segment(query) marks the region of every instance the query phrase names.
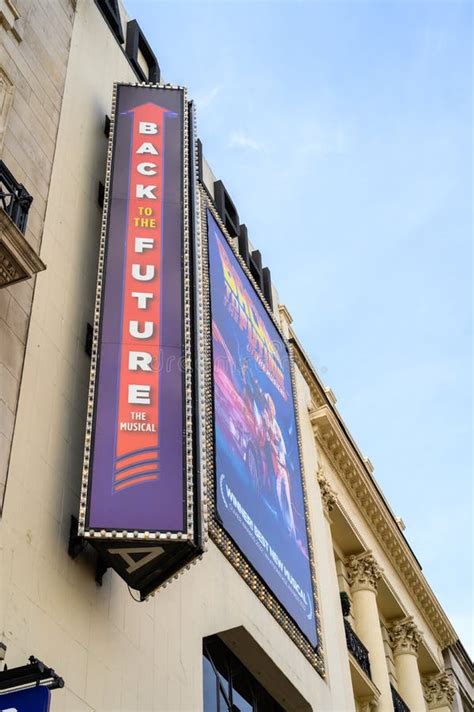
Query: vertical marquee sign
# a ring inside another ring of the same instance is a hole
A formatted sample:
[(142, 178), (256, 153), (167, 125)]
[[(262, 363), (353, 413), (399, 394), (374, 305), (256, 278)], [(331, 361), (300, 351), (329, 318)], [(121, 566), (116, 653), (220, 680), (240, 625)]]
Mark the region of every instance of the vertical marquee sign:
[(213, 420), (208, 432), (208, 447), (214, 451), (214, 474), (209, 479), (210, 530), (212, 537), (246, 581), (318, 671), (324, 675), (312, 545), (309, 529), (291, 355), (289, 347), (245, 264), (235, 250), (215, 210), (203, 192), (201, 221), (207, 228), (204, 234), (207, 256), (207, 280), (209, 304), (207, 330), (212, 352), (208, 372), (208, 391), (212, 393)]
[(192, 339), (191, 256), (190, 224), (192, 219), (194, 168), (191, 107), (184, 89), (167, 86), (117, 84), (114, 90), (114, 103), (109, 146), (102, 235), (100, 251), (87, 428), (79, 524), (80, 532), (98, 549), (101, 557), (144, 597), (200, 553), (199, 518), (196, 511), (195, 437), (193, 433), (194, 389), (191, 366)]

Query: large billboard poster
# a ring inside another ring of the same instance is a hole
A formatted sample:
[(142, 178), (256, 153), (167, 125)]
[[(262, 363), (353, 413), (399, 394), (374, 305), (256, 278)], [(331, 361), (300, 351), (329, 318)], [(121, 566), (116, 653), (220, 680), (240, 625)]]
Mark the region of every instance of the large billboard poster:
[(302, 476), (289, 357), (287, 348), (209, 209), (207, 213), (212, 333), (215, 454), (215, 491), (217, 515), (226, 531), (312, 645), (316, 647), (318, 643), (303, 491)]

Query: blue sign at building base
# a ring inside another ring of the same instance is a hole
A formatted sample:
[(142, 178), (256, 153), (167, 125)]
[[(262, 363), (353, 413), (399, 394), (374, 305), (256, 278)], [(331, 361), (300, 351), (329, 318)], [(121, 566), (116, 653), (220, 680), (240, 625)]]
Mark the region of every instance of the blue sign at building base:
[(47, 687), (38, 686), (30, 689), (0, 694), (0, 712), (47, 712), (50, 708), (50, 691)]

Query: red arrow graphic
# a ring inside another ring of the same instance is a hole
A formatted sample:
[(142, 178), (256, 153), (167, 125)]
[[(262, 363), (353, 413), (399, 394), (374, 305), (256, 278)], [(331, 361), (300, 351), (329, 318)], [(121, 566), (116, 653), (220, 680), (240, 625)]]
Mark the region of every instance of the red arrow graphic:
[(141, 483), (156, 480), (159, 476), (159, 430), (160, 348), (161, 314), (161, 269), (163, 230), (164, 138), (166, 119), (176, 115), (153, 103), (146, 103), (133, 109), (130, 170), (124, 269), (120, 380), (115, 454), (114, 491), (119, 492)]

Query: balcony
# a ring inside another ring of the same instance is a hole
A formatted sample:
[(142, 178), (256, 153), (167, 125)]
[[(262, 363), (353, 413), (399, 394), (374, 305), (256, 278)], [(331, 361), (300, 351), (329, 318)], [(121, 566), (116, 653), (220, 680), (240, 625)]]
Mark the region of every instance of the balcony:
[(24, 237), (29, 209), (33, 199), (22, 184), (18, 183), (4, 163), (0, 160), (0, 288), (5, 287), (32, 277), (36, 273), (45, 269), (45, 265)]
[(391, 689), (394, 711), (395, 712), (410, 712), (409, 708), (393, 686), (391, 684)]
[(350, 599), (347, 592), (340, 592), (340, 599), (344, 625), (347, 649), (349, 653), (349, 665), (354, 698), (357, 703), (357, 707), (366, 708), (376, 706), (380, 698), (380, 691), (372, 681), (369, 657), (369, 653), (353, 629), (347, 617), (350, 615), (351, 607)]
[(369, 658), (369, 653), (354, 631), (348, 620), (344, 617), (344, 623), (347, 647), (349, 651), (354, 657), (357, 662), (370, 680), (371, 678), (371, 674)]
[(25, 232), (28, 212), (33, 199), (22, 184), (17, 182), (13, 175), (1, 159), (0, 161), (0, 206), (23, 234)]

